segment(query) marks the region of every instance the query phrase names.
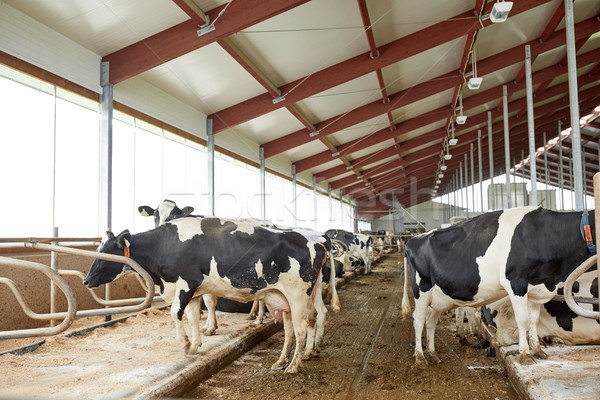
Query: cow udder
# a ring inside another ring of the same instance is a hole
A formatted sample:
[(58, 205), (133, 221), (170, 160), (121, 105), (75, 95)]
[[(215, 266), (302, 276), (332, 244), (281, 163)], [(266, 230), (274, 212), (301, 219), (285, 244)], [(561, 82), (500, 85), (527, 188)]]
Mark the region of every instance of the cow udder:
[(283, 321), (283, 312), (290, 312), (290, 307), (288, 302), (281, 292), (277, 291), (269, 291), (263, 296), (263, 300), (267, 306), (268, 310), (276, 321), (281, 322)]

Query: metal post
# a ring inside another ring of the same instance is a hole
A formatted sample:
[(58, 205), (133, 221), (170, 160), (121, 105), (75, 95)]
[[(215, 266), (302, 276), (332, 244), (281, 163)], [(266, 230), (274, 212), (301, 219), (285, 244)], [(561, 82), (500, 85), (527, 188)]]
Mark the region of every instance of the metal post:
[(474, 172), (474, 145), (472, 142), (470, 145), (470, 150), (471, 170), (470, 168), (471, 174), (471, 183), (472, 191), (471, 189), (472, 194), (473, 212), (475, 212), (475, 177)]
[[(564, 181), (563, 164), (563, 160), (562, 133), (561, 122), (559, 119), (558, 122), (559, 146), (559, 183), (560, 187), (561, 207), (562, 212), (565, 210), (564, 201)], [(600, 147), (599, 150), (600, 152)]]
[(260, 196), (261, 218), (263, 221), (266, 220), (266, 174), (265, 167), (264, 148), (260, 146), (259, 151), (259, 157), (260, 179)]
[(586, 148), (582, 149), (582, 159), (583, 185), (584, 189), (583, 194), (584, 192), (584, 200), (583, 204), (584, 206), (584, 210), (587, 209), (587, 200), (586, 196), (587, 192), (587, 177), (586, 166), (585, 153), (585, 149)]
[(569, 95), (570, 105), (571, 131), (572, 152), (573, 166), (572, 175), (574, 175), (575, 197), (575, 210), (582, 211), (584, 207), (584, 198), (582, 177), (582, 164), (580, 122), (578, 99), (577, 71), (574, 32), (573, 0), (565, 0), (565, 21), (567, 49), (568, 71)]
[(354, 201), (354, 205), (351, 204), (353, 211), (353, 217), (354, 215), (353, 224), (354, 232), (358, 232), (359, 231), (358, 226), (358, 205), (356, 201)]
[(478, 130), (478, 169), (479, 175), (480, 197), (480, 201), (481, 211), (483, 214), (484, 210), (483, 189), (483, 173), (482, 164), (483, 166), (482, 159), (482, 139), (481, 130)]
[(339, 191), (340, 197), (340, 216), (339, 227), (342, 228), (343, 228), (343, 222), (344, 218), (343, 213), (343, 189), (340, 189), (340, 193)]
[(460, 169), (459, 167), (460, 175), (460, 198), (460, 202), (461, 208), (464, 208), (465, 204), (464, 198), (464, 194), (463, 175), (463, 164), (464, 163), (460, 162)]
[(312, 178), (313, 199), (313, 209), (314, 225), (314, 229), (317, 230), (317, 220), (318, 222), (317, 213), (317, 188), (316, 177), (314, 174)]
[(535, 155), (536, 151), (535, 144), (534, 118), (533, 99), (532, 78), (530, 46), (526, 44), (525, 49), (525, 64), (526, 70), (525, 74), (526, 80), (526, 91), (527, 107), (528, 129), (529, 147), (530, 159), (530, 176), (532, 186), (531, 201), (534, 206), (537, 206), (538, 202), (537, 195), (537, 176), (536, 159)]
[(569, 164), (569, 178), (570, 192), (571, 206), (573, 210), (574, 208), (574, 193), (575, 193), (573, 185), (573, 163), (571, 158), (568, 158)]
[[(292, 176), (293, 202), (292, 206), (293, 214), (293, 226), (296, 227), (298, 226), (297, 223), (298, 222), (297, 217), (297, 188), (296, 171), (296, 167), (293, 163), (292, 166)], [(330, 199), (331, 197), (331, 192), (330, 194)], [(331, 211), (330, 214), (331, 216)]]
[(507, 86), (503, 84), (503, 109), (504, 131), (504, 139), (505, 159), (506, 181), (507, 204), (507, 208), (512, 208), (511, 190), (510, 183), (510, 154), (509, 131), (508, 111), (507, 96)]
[(213, 119), (207, 119), (207, 185), (209, 205), (209, 211), (210, 215), (216, 215), (215, 202), (215, 176), (214, 161), (215, 147), (213, 129)]
[(101, 217), (100, 224), (101, 231), (111, 230), (112, 226), (112, 142), (113, 95), (113, 86), (109, 80), (109, 62), (101, 62), (101, 75), (100, 80), (101, 88), (100, 101), (101, 123), (100, 156), (100, 213)]
[(523, 194), (523, 205), (526, 206), (528, 205), (528, 200), (527, 195), (525, 173), (525, 164), (524, 159), (525, 161), (525, 155), (524, 150), (521, 151), (522, 165), (521, 174), (522, 178)]
[(545, 198), (546, 208), (550, 208), (549, 202), (548, 187), (548, 164), (546, 146), (547, 141), (546, 132), (543, 132), (543, 136), (544, 156), (544, 170), (545, 192)]
[(493, 183), (494, 172), (493, 155), (493, 140), (492, 134), (493, 136), (492, 123), (492, 114), (489, 110), (487, 114), (488, 118), (488, 142), (489, 164), (490, 182), (491, 184), (489, 192), (489, 199), (488, 210), (495, 209), (495, 191)]
[[(52, 314), (56, 312), (56, 288), (55, 284), (53, 280), (51, 280), (50, 295), (50, 313)], [(58, 269), (58, 265), (57, 254), (54, 250), (51, 253), (51, 262), (50, 266), (52, 270), (57, 271)], [(53, 227), (52, 232), (52, 237), (58, 237), (58, 227)], [(50, 326), (54, 327), (58, 321), (54, 319), (50, 321)], [(58, 242), (51, 242), (52, 245), (56, 245)]]
[[(109, 80), (109, 62), (101, 62), (101, 73), (100, 80), (101, 88), (100, 101), (101, 123), (100, 154), (100, 227), (101, 231), (108, 231), (112, 229), (112, 171), (113, 139), (112, 130), (113, 108), (113, 86)], [(110, 285), (105, 285), (104, 291), (106, 300), (110, 299)], [(110, 321), (110, 316), (105, 316), (106, 321)]]
[(469, 217), (469, 210), (468, 189), (468, 185), (469, 187), (468, 178), (468, 158), (466, 152), (464, 155), (464, 169), (465, 177), (464, 175), (465, 181), (464, 180), (465, 203), (466, 215), (468, 219)]
[[(328, 197), (329, 203), (328, 201), (329, 215), (329, 228), (332, 228), (333, 222), (334, 221), (333, 216), (333, 200), (332, 193), (331, 184), (328, 184)], [(295, 166), (293, 169), (293, 173), (295, 174)], [(295, 180), (295, 175), (294, 178)]]

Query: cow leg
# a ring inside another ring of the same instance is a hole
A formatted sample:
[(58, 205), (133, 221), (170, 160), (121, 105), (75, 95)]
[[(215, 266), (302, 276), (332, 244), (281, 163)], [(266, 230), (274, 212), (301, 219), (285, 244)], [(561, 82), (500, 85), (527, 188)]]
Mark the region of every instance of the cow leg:
[(437, 354), (435, 350), (435, 331), (441, 312), (428, 306), (427, 318), (426, 322), (427, 342), (427, 351), (431, 358), (434, 363), (441, 363), (441, 360)]
[(185, 355), (190, 351), (190, 344), (182, 322), (183, 314), (186, 307), (194, 295), (195, 289), (190, 290), (186, 282), (180, 279), (177, 283), (175, 294), (171, 308), (171, 315), (175, 325), (176, 335), (177, 340), (182, 345)]
[(533, 362), (527, 338), (527, 331), (530, 323), (529, 318), (528, 302), (526, 297), (511, 294), (509, 295), (513, 309), (515, 320), (518, 328), (520, 361), (524, 364), (529, 364)]
[(316, 323), (313, 327), (308, 323), (307, 332), (307, 338), (306, 347), (301, 360), (306, 360), (312, 357), (319, 357), (321, 349), (324, 332), (324, 325), (327, 309), (322, 299), (321, 286), (320, 284), (316, 294), (314, 306), (316, 311)]
[(427, 367), (428, 363), (424, 355), (422, 345), (422, 336), (426, 318), (431, 296), (431, 290), (430, 292), (420, 293), (420, 298), (415, 300), (415, 310), (413, 313), (413, 323), (415, 334), (415, 351), (414, 353), (417, 368), (422, 368)]
[(457, 307), (455, 310), (455, 318), (457, 333), (459, 340), (460, 344), (465, 345), (470, 345), (466, 338), (466, 334), (464, 326), (464, 318), (466, 311), (466, 307)]
[(288, 358), (291, 346), (293, 334), (294, 334), (292, 321), (290, 313), (284, 312), (283, 311), (284, 337), (284, 342), (282, 350), (280, 357), (271, 367), (272, 370), (279, 370), (284, 368), (285, 363)]
[(201, 334), (200, 327), (201, 307), (201, 303), (199, 298), (193, 298), (189, 303), (185, 310), (186, 315), (191, 327), (191, 342), (189, 346), (188, 354), (192, 355), (197, 354), (198, 349), (202, 344)]
[(538, 335), (537, 330), (537, 324), (538, 324), (541, 307), (542, 304), (540, 303), (530, 301), (528, 302), (529, 310), (529, 344), (533, 354), (534, 358), (544, 359), (548, 358), (547, 354), (541, 349)]
[[(287, 373), (297, 373), (301, 363), (301, 352), (305, 349), (307, 330), (307, 326), (317, 324), (313, 315), (314, 311), (314, 308), (309, 300), (305, 307), (290, 304), (291, 310), (291, 314), (296, 342), (294, 354), (290, 363), (284, 372)], [(308, 310), (304, 308), (309, 306)]]
[(203, 294), (202, 298), (206, 306), (208, 313), (207, 319), (204, 328), (204, 332), (206, 336), (210, 336), (214, 335), (216, 330), (218, 327), (216, 317), (216, 310), (217, 296), (210, 294)]
[(259, 306), (259, 302), (258, 300), (254, 300), (253, 303), (252, 308), (247, 319), (252, 320), (256, 319)]
[(264, 301), (260, 300), (259, 302), (258, 300), (258, 314), (255, 321), (255, 324), (262, 324), (265, 317), (265, 309), (266, 309)]

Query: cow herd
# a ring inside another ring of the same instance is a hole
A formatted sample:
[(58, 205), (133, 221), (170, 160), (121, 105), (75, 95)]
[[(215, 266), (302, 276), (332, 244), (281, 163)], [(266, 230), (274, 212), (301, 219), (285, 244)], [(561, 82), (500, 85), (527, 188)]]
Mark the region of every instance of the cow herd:
[[(256, 323), (262, 322), (265, 306), (276, 321), (283, 322), (285, 336), (282, 353), (271, 369), (285, 369), (285, 373), (297, 373), (302, 359), (320, 355), (327, 309), (321, 293), (329, 285), (330, 308), (335, 312), (341, 310), (334, 279), (345, 271), (361, 268), (370, 274), (372, 247), (389, 248), (393, 243), (384, 235), (372, 236), (331, 229), (323, 233), (305, 229), (279, 227), (263, 221), (192, 215), (193, 207), (179, 208), (173, 201), (165, 200), (155, 209), (148, 206), (138, 207), (141, 215), (155, 217), (155, 229), (132, 235), (127, 229), (116, 236), (109, 231), (97, 251), (131, 257), (149, 272), (166, 302), (170, 303), (176, 338), (187, 354), (196, 354), (202, 343), (201, 334), (213, 335), (218, 327), (215, 310), (247, 312), (252, 308), (252, 318), (258, 315)], [(521, 362), (529, 362), (533, 357), (546, 358), (538, 337), (558, 337), (565, 344), (600, 343), (600, 322), (579, 318), (563, 303), (552, 300), (570, 273), (592, 254), (581, 234), (582, 212), (556, 212), (540, 208), (525, 207), (486, 213), (446, 228), (415, 236), (406, 242), (404, 253), (404, 293), (401, 306), (404, 320), (411, 312), (407, 286), (412, 285), (415, 305), (413, 316), (416, 365), (422, 367), (441, 361), (435, 350), (435, 327), (442, 312), (455, 308), (459, 335), (465, 337), (462, 330), (463, 312), (469, 316), (472, 334), (478, 330), (473, 322), (475, 310), (480, 310), (482, 320), (497, 327), (498, 345), (518, 343)], [(83, 282), (87, 287), (95, 287), (112, 281), (123, 273), (123, 264), (96, 259)], [(598, 274), (585, 273), (573, 290), (577, 294), (598, 297)], [(201, 298), (209, 312), (204, 329), (200, 329)], [(191, 327), (191, 337), (187, 336), (181, 320), (185, 312)], [(426, 358), (422, 343), (423, 329), (427, 331)], [(290, 362), (286, 364), (295, 339), (295, 348)]]

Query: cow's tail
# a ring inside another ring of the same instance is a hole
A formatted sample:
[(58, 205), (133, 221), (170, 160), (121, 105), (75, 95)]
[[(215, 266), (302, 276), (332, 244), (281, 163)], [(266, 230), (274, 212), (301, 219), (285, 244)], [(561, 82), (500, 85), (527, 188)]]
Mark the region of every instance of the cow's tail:
[(406, 320), (410, 315), (411, 311), (411, 307), (410, 302), (408, 296), (408, 284), (409, 280), (408, 271), (408, 264), (406, 254), (404, 260), (404, 274), (403, 295), (401, 304), (402, 314), (402, 321)]
[(340, 303), (336, 287), (335, 263), (334, 262), (333, 252), (329, 250), (330, 266), (330, 278), (329, 285), (331, 293), (331, 299), (330, 303), (332, 310), (336, 313), (340, 311)]

